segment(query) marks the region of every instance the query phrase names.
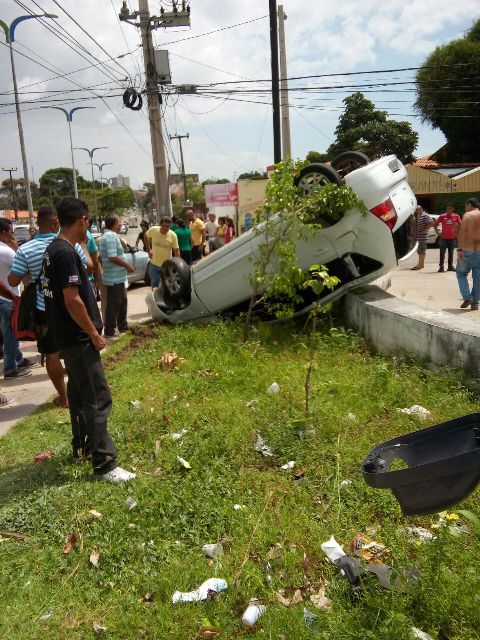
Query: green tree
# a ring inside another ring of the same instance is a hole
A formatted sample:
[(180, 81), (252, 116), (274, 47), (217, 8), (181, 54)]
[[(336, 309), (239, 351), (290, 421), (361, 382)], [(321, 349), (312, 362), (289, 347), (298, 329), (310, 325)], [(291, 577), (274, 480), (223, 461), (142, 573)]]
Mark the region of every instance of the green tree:
[(479, 160), (480, 121), (478, 107), (480, 100), (480, 20), (477, 20), (464, 37), (438, 47), (429, 55), (416, 75), (417, 89), (417, 98), (415, 106), (422, 116), (423, 120), (443, 132), (448, 142), (445, 156), (442, 160), (457, 162), (470, 162)]
[(239, 180), (246, 179), (251, 179), (256, 180), (263, 179), (267, 178), (267, 173), (265, 172), (252, 171), (250, 172), (246, 172), (239, 175), (238, 178)]
[(205, 180), (201, 183), (203, 187), (207, 185), (218, 184), (223, 184), (230, 183), (230, 180), (225, 178), (219, 179), (213, 178), (209, 178)]
[[(188, 199), (193, 205), (202, 206), (205, 204), (205, 194), (203, 185), (197, 183), (190, 178), (187, 178), (187, 193)], [(184, 205), (185, 203), (185, 198), (183, 193), (180, 195), (172, 195), (172, 208), (174, 217), (182, 214), (185, 209)]]
[(325, 163), (329, 158), (328, 154), (325, 152), (320, 152), (312, 150), (307, 153), (306, 159), (308, 163)]
[(418, 135), (406, 121), (387, 120), (387, 112), (376, 109), (373, 102), (365, 98), (361, 91), (344, 98), (345, 110), (341, 116), (335, 132), (336, 140), (327, 150), (327, 154), (331, 159), (343, 152), (355, 150), (363, 152), (373, 159), (390, 154), (395, 154), (403, 162), (409, 162), (413, 160), (413, 153), (418, 143)]

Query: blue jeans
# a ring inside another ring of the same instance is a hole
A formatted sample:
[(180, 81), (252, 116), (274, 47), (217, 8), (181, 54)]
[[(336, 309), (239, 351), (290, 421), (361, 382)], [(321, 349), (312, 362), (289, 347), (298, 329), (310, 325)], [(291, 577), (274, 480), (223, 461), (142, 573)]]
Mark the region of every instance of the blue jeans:
[[(456, 272), (460, 292), (464, 301), (471, 299), (478, 304), (480, 296), (480, 251), (464, 251), (463, 254), (464, 260), (457, 259)], [(467, 277), (471, 270), (473, 283), (471, 290), (470, 289)]]
[(160, 284), (162, 268), (154, 264), (151, 261), (150, 265), (151, 285), (152, 289), (156, 289)]
[(4, 350), (4, 374), (10, 374), (14, 372), (23, 359), (23, 355), (19, 348), (19, 343), (12, 332), (11, 327), (12, 303), (0, 297), (0, 323), (4, 342), (3, 346)]

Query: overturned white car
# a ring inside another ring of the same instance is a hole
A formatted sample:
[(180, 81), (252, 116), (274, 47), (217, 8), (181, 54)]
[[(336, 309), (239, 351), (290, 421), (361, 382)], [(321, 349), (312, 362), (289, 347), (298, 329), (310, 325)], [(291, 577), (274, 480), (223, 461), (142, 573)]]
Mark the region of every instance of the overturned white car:
[[(320, 212), (318, 221), (324, 226), (305, 238), (299, 237), (296, 243), (297, 265), (306, 271), (314, 264), (326, 265), (330, 274), (338, 277), (340, 282), (333, 291), (324, 288), (322, 300), (326, 302), (337, 298), (353, 288), (371, 282), (397, 265), (398, 261), (407, 258), (416, 247), (416, 227), (413, 216), (416, 204), (416, 199), (408, 183), (406, 169), (394, 155), (371, 162), (362, 154), (350, 152), (340, 156), (329, 165), (313, 164), (302, 170), (298, 182), (299, 189), (305, 193), (318, 186), (330, 182), (340, 183), (344, 180), (365, 204), (369, 212), (365, 217), (358, 209), (349, 209), (337, 223), (326, 226)], [(262, 241), (262, 226), (259, 225), (200, 261), (191, 268), (179, 258), (168, 259), (163, 266), (162, 285), (145, 298), (152, 319), (171, 323), (207, 320), (219, 315), (232, 315), (246, 310), (251, 294), (249, 282)], [(307, 312), (314, 301), (307, 291), (304, 296), (304, 304), (298, 305), (297, 314)]]

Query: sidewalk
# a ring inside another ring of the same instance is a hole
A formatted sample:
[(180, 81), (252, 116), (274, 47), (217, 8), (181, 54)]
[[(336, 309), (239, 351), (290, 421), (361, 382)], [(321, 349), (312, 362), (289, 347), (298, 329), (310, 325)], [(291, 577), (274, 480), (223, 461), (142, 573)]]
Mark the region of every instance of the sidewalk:
[[(0, 379), (0, 391), (14, 401), (5, 407), (0, 409), (0, 436), (4, 435), (17, 421), (28, 415), (44, 403), (51, 401), (56, 394), (52, 384), (44, 368), (37, 364), (32, 370), (32, 376), (18, 380), (6, 380)], [(130, 323), (139, 323), (150, 319), (144, 300), (149, 288), (145, 286), (133, 285), (128, 291), (128, 318)], [(23, 352), (26, 357), (35, 359), (40, 363), (40, 357), (36, 350), (36, 343), (24, 342), (21, 346)]]
[[(462, 298), (459, 291), (456, 274), (452, 272), (438, 273), (439, 248), (428, 248), (424, 269), (420, 271), (413, 271), (409, 270), (418, 262), (416, 255), (391, 272), (391, 285), (387, 292), (408, 302), (412, 302), (431, 310), (444, 311), (451, 314), (461, 315), (473, 321), (480, 322), (480, 311), (473, 311), (460, 309)], [(456, 265), (456, 255), (454, 263)]]

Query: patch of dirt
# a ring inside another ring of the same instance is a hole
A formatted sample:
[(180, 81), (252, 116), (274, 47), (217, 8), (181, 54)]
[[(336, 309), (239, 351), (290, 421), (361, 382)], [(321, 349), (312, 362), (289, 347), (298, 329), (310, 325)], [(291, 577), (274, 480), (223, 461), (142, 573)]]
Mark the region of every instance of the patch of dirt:
[(134, 351), (145, 346), (146, 341), (156, 338), (158, 336), (158, 332), (157, 328), (150, 325), (137, 324), (130, 327), (130, 332), (132, 337), (128, 344), (121, 350), (105, 357), (103, 361), (105, 367), (110, 367), (123, 361)]

